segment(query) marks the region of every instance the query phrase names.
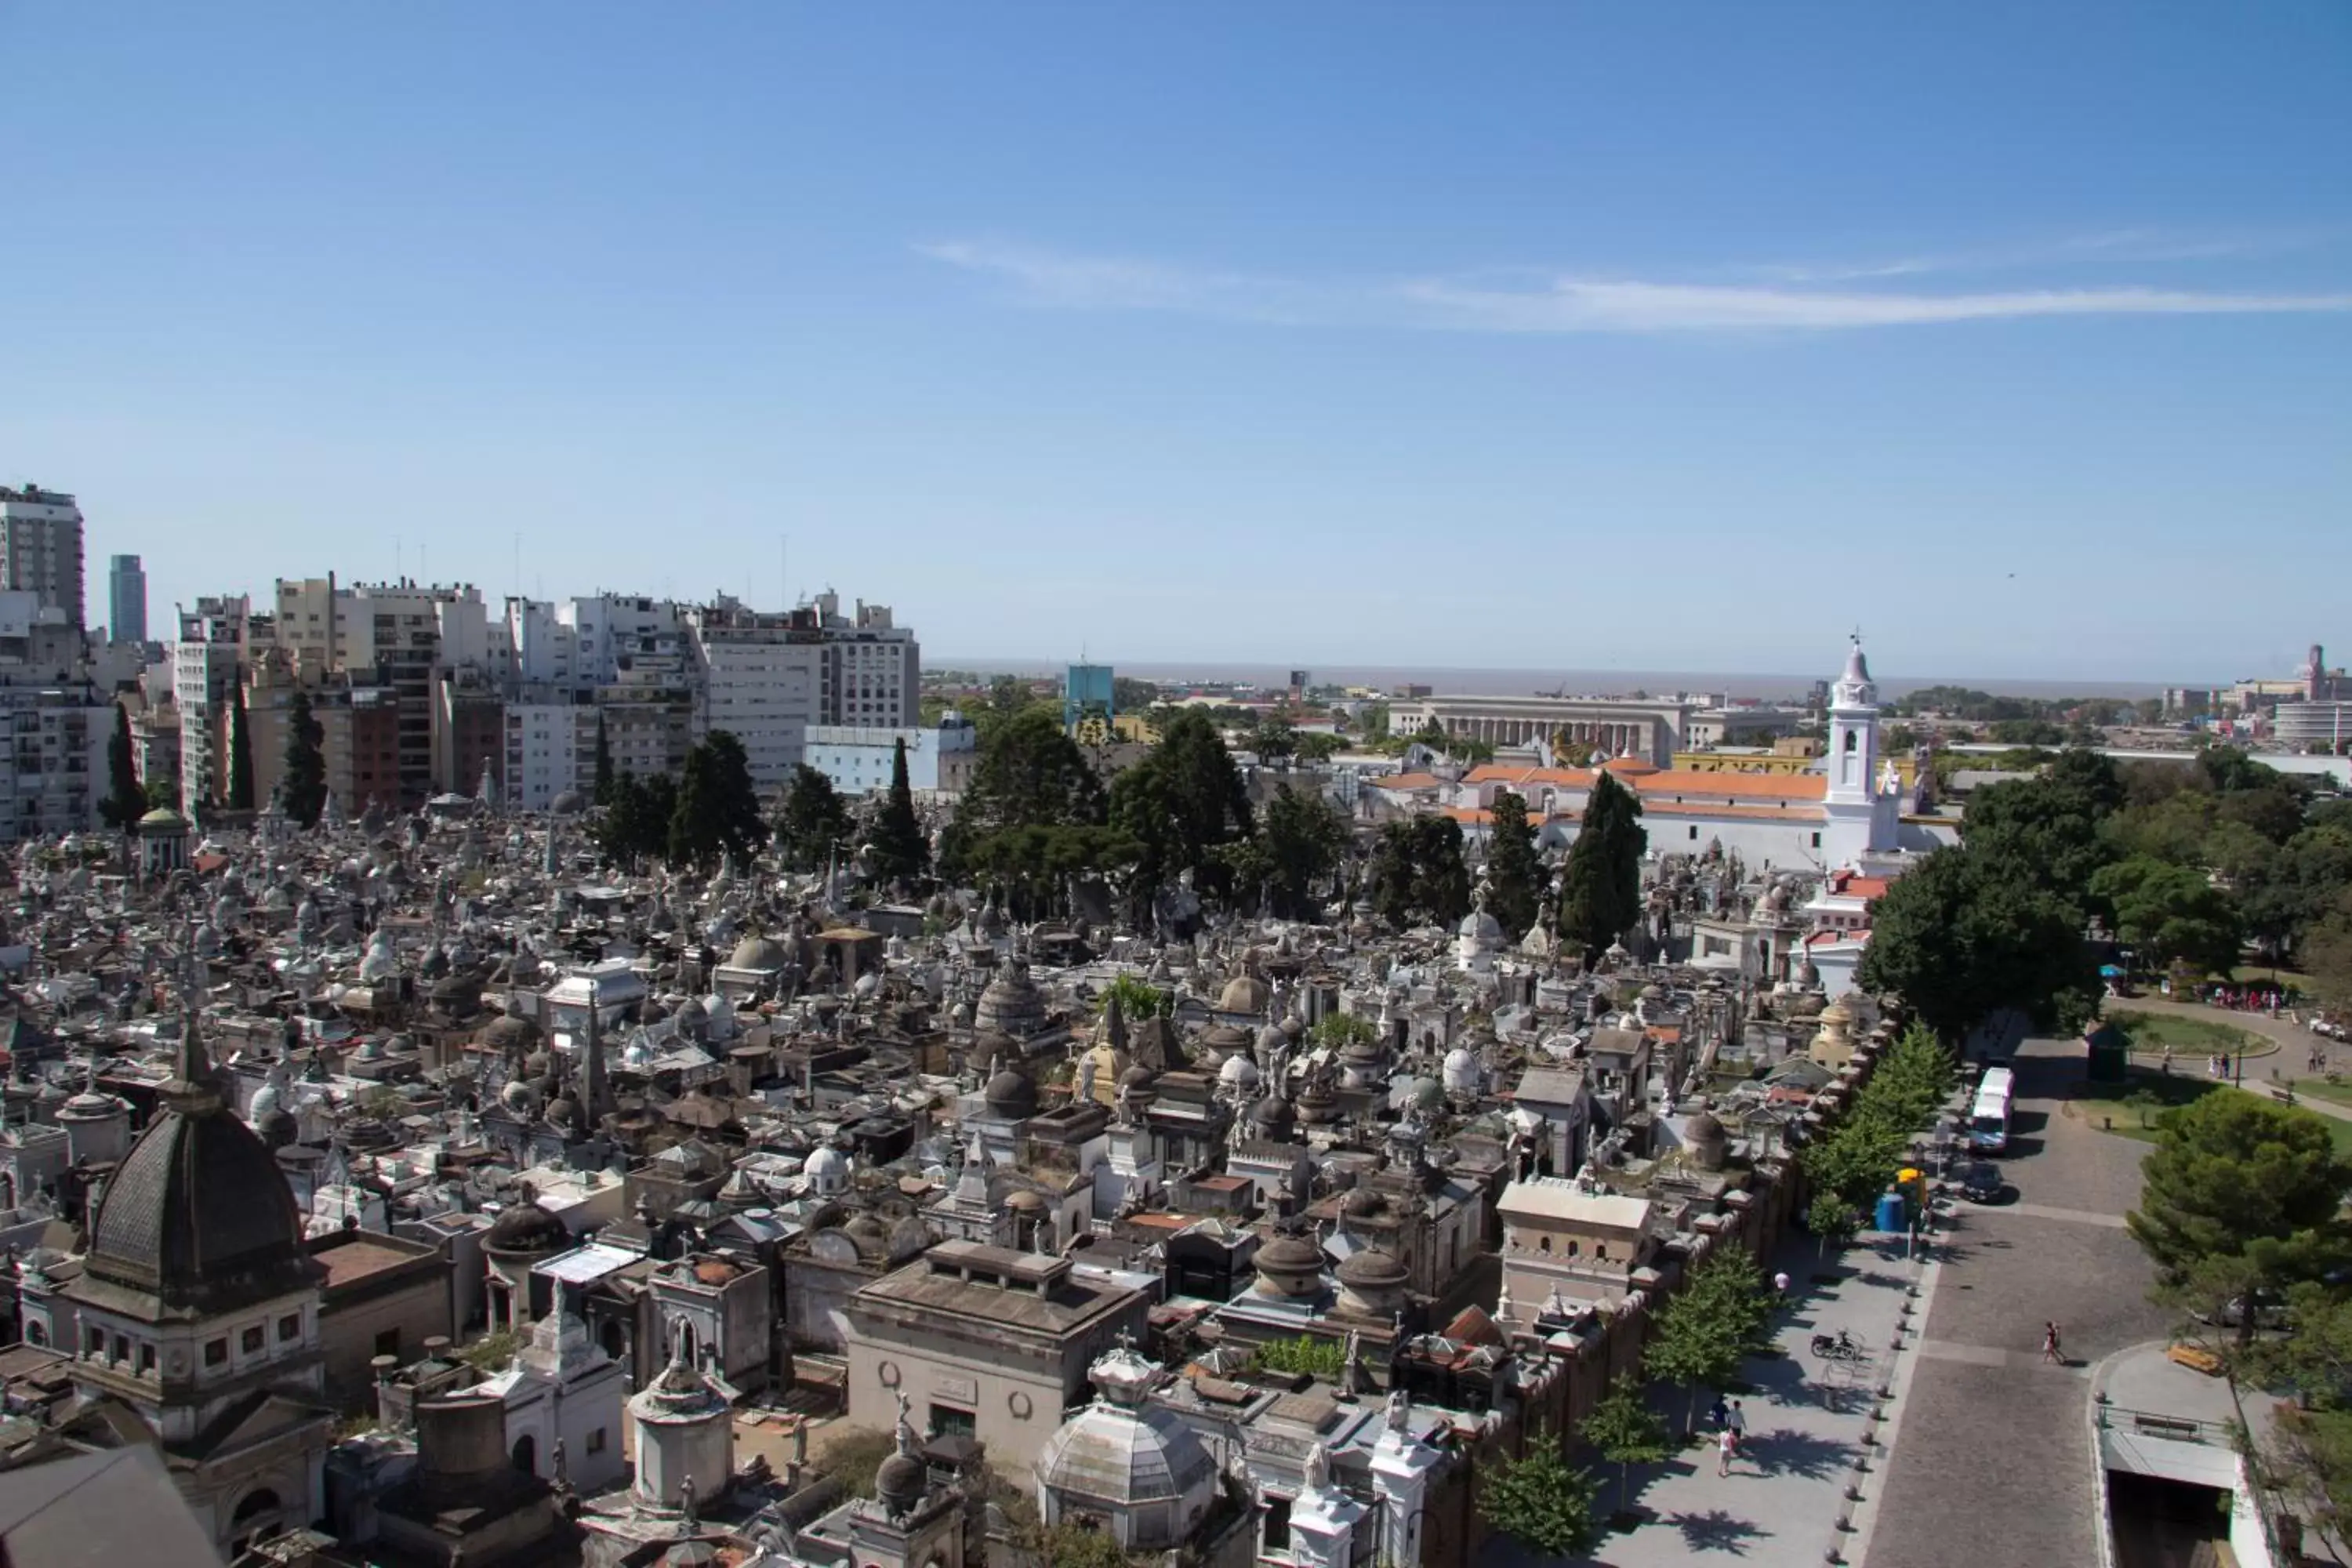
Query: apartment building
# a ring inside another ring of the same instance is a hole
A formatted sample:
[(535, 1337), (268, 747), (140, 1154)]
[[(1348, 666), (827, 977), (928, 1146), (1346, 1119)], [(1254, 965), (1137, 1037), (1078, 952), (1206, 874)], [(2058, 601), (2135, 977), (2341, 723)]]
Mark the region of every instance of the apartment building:
[(566, 790), (586, 795), (593, 791), (597, 705), (571, 700), (570, 693), (530, 689), (503, 705), (505, 752), (502, 781), (505, 800), (511, 808), (544, 812)]
[(802, 759), (808, 728), (822, 719), (827, 650), (810, 614), (765, 615), (722, 598), (718, 604), (688, 612), (688, 624), (694, 661), (697, 733), (726, 730), (742, 742), (754, 784), (763, 791), (781, 787)]
[(275, 624), (269, 616), (255, 616), (246, 595), (199, 598), (194, 610), (180, 613), (178, 637), (173, 650), (173, 697), (179, 714), (181, 811), (191, 816), (220, 800), (226, 791), (229, 716), (243, 671), (264, 647), (275, 647)]
[(68, 625), (79, 629), (84, 624), (84, 562), (83, 517), (73, 496), (28, 483), (21, 488), (0, 487), (0, 588), (34, 592), (41, 606), (59, 611)]

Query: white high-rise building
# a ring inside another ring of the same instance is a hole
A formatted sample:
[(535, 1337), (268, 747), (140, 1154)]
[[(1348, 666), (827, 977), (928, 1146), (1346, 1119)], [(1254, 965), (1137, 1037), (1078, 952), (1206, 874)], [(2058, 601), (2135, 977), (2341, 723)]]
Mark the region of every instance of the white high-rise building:
[(813, 603), (825, 651), (820, 721), (829, 725), (901, 730), (913, 728), (919, 721), (920, 670), (919, 647), (911, 629), (895, 626), (890, 606), (856, 602), (852, 616), (840, 615), (838, 595), (828, 589)]
[(84, 626), (83, 519), (73, 496), (28, 483), (20, 489), (0, 487), (0, 588), (28, 590), (37, 595), (42, 606), (61, 611), (69, 626)]
[(547, 811), (558, 796), (570, 790), (586, 795), (593, 789), (597, 709), (594, 704), (572, 701), (570, 692), (543, 691), (509, 700), (504, 710), (506, 738), (505, 795), (509, 805), (530, 811)]
[(763, 791), (782, 786), (803, 756), (808, 729), (823, 720), (826, 648), (804, 617), (758, 614), (723, 597), (717, 605), (687, 613), (696, 691), (695, 730), (698, 737), (718, 730), (731, 732), (743, 745), (754, 785)]
[(199, 598), (195, 609), (180, 613), (178, 639), (173, 649), (173, 692), (179, 715), (181, 810), (190, 815), (218, 799), (226, 789), (228, 718), (253, 623), (246, 595)]

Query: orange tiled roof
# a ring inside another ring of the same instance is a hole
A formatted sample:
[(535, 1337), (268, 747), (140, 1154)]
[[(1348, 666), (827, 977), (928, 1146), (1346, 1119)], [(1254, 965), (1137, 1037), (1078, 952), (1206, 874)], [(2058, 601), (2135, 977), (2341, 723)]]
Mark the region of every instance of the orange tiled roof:
[(1825, 813), (1817, 807), (1769, 805), (1739, 803), (1656, 801), (1645, 799), (1642, 802), (1643, 816), (1686, 816), (1763, 820), (1799, 823), (1825, 821)]
[(1694, 770), (1663, 770), (1635, 776), (1633, 785), (1646, 804), (1651, 795), (1693, 795), (1714, 799), (1774, 799), (1820, 801), (1825, 797), (1827, 782), (1825, 775), (1805, 773), (1782, 775), (1700, 772)]

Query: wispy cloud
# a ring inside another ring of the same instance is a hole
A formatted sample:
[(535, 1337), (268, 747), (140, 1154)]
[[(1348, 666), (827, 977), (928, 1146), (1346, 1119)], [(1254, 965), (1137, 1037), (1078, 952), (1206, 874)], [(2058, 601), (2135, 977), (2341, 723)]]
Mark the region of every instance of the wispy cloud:
[(1818, 331), (2064, 316), (2199, 315), (2352, 312), (2352, 293), (2232, 292), (2123, 286), (1937, 292), (1821, 286), (1908, 276), (1944, 269), (1927, 258), (1753, 284), (1706, 284), (1599, 277), (1504, 275), (1427, 279), (1314, 279), (1191, 268), (1163, 262), (1076, 255), (974, 240), (919, 246), (932, 259), (1013, 284), (1024, 303), (1053, 309), (1169, 312), (1286, 325), (1361, 326), (1524, 334), (1767, 330)]

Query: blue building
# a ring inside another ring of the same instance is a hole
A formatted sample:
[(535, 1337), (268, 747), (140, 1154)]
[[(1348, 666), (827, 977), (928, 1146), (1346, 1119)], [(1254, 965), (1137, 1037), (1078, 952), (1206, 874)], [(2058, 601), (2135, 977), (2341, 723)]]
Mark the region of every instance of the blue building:
[(1075, 730), (1082, 719), (1098, 715), (1108, 726), (1116, 716), (1114, 672), (1112, 667), (1075, 663), (1067, 668), (1065, 689), (1065, 730)]

